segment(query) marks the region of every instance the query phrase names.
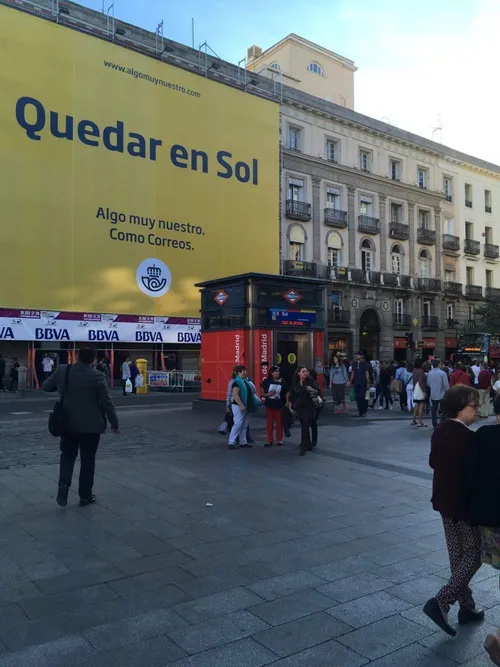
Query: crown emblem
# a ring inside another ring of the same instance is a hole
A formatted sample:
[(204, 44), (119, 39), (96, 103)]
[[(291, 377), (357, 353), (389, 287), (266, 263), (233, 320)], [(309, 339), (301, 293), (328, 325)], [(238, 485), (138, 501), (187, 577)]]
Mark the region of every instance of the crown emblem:
[(153, 267), (148, 267), (147, 272), (148, 276), (153, 277), (160, 277), (162, 272), (160, 268), (155, 265), (151, 266)]

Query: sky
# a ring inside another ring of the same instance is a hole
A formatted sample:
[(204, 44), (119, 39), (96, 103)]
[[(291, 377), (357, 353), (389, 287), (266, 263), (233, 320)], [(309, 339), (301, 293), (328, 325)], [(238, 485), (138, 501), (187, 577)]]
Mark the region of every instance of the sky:
[[(188, 45), (192, 42), (191, 19), (195, 19), (195, 47), (206, 41), (221, 58), (236, 63), (245, 57), (247, 48), (254, 44), (266, 49), (292, 32), (355, 61), (358, 70), (355, 75), (355, 110), (496, 164), (500, 164), (500, 135), (496, 129), (500, 51), (500, 0), (272, 0), (253, 0), (246, 4), (233, 0), (184, 0), (180, 3), (163, 0), (115, 0), (115, 17), (152, 31), (164, 20), (164, 36)], [(83, 5), (102, 11), (102, 0), (79, 0)]]

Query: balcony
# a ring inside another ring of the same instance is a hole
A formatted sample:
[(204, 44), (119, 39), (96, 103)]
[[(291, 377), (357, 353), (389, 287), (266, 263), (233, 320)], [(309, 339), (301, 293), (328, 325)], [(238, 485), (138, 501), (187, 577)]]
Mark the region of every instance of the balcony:
[(498, 245), (491, 244), (489, 243), (485, 243), (484, 246), (484, 255), (486, 258), (495, 259), (499, 258), (500, 254)]
[(450, 194), (446, 194), (445, 196), (445, 200), (448, 202), (452, 202), (452, 195)]
[(421, 244), (430, 245), (435, 245), (436, 239), (436, 231), (432, 230), (423, 227), (419, 227), (417, 231), (417, 242)]
[(292, 200), (286, 200), (286, 217), (297, 220), (306, 221), (311, 220), (311, 205), (305, 202)]
[(472, 208), (472, 200), (467, 200), (466, 198), (465, 202), (465, 206), (468, 208)]
[(465, 238), (467, 239), (464, 239), (464, 251), (466, 254), (473, 255), (479, 255), (480, 253), (480, 243), (481, 242), (470, 239)]
[(492, 208), (491, 206), (485, 205), (485, 211), (486, 213), (490, 213), (492, 212)]
[(443, 234), (443, 250), (453, 251), (455, 252), (460, 250), (460, 241), (459, 237), (453, 235), (447, 234)]
[(397, 287), (399, 286), (398, 275), (394, 273), (383, 273), (383, 281), (385, 286), (392, 287)]
[(395, 239), (402, 240), (409, 240), (409, 225), (394, 221), (390, 222), (390, 226), (389, 233), (390, 237)]
[(483, 297), (482, 288), (481, 286), (471, 285), (466, 285), (465, 290), (465, 294), (466, 298), (473, 299), (482, 299)]
[(485, 287), (485, 295), (486, 299), (493, 299), (497, 300), (500, 299), (500, 288), (489, 287)]
[(457, 282), (451, 281), (445, 281), (444, 286), (444, 292), (450, 294), (458, 295), (461, 296), (462, 294), (462, 284)]
[(358, 231), (363, 233), (374, 234), (380, 234), (380, 219), (365, 215), (358, 215)]
[(407, 275), (400, 275), (399, 278), (400, 287), (404, 289), (410, 289), (412, 288), (411, 277)]
[(393, 324), (394, 328), (403, 328), (407, 330), (412, 327), (412, 315), (404, 313), (393, 313)]
[(328, 277), (332, 280), (339, 281), (348, 281), (348, 271), (347, 267), (341, 267), (329, 265), (327, 267), (327, 279)]
[(346, 211), (337, 210), (332, 208), (324, 208), (324, 223), (329, 226), (340, 228), (346, 228), (348, 224), (347, 215)]
[(284, 263), (284, 274), (287, 275), (303, 277), (310, 277), (314, 278), (319, 277), (321, 272), (317, 263), (295, 260), (286, 260)]
[(344, 327), (349, 326), (350, 322), (350, 310), (334, 309), (336, 310), (328, 310), (328, 324), (335, 326)]
[(433, 278), (418, 278), (418, 288), (423, 291), (430, 292), (441, 292), (441, 280)]
[(447, 318), (446, 321), (446, 329), (450, 330), (453, 329), (457, 329), (457, 321), (453, 318)]
[(421, 324), (423, 329), (437, 329), (439, 326), (439, 321), (437, 316), (427, 315), (424, 314), (422, 317)]

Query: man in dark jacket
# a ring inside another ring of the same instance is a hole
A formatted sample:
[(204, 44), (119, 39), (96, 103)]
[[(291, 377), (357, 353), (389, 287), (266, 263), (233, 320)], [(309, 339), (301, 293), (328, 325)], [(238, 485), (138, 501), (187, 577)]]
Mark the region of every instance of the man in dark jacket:
[[(60, 396), (64, 395), (63, 405), (65, 422), (65, 432), (61, 438), (60, 449), (61, 450), (59, 484), (57, 499), (59, 505), (66, 506), (76, 458), (80, 449), (81, 466), (79, 484), (80, 507), (93, 503), (96, 499), (92, 492), (94, 480), (95, 458), (101, 435), (106, 429), (106, 417), (109, 421), (114, 434), (119, 434), (119, 423), (106, 380), (103, 374), (93, 368), (97, 351), (91, 346), (85, 346), (80, 349), (77, 365), (71, 366), (67, 377), (67, 366), (62, 364), (42, 385), (42, 390), (48, 392), (58, 391)], [(66, 376), (68, 381), (65, 391)]]
[(365, 397), (368, 389), (368, 385), (371, 378), (371, 366), (364, 359), (364, 354), (360, 351), (355, 354), (355, 361), (352, 366), (352, 370), (350, 382), (354, 389), (359, 416), (364, 417), (368, 409), (368, 401)]

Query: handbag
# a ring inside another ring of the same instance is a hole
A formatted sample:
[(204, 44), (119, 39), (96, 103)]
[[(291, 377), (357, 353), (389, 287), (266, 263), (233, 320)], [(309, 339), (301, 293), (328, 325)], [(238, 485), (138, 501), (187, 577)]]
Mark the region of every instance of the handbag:
[(64, 399), (68, 386), (71, 365), (68, 365), (66, 369), (63, 389), (61, 395), (60, 400), (56, 402), (53, 409), (48, 418), (48, 427), (50, 434), (54, 437), (58, 438), (63, 435), (65, 428), (65, 422)]
[(426, 397), (418, 382), (417, 382), (414, 388), (413, 393), (413, 400), (416, 401), (423, 401), (427, 398)]
[(323, 399), (318, 395), (314, 396), (313, 396), (312, 400), (315, 408), (318, 409), (322, 408), (323, 404)]
[(398, 393), (398, 394), (402, 392), (402, 384), (400, 380), (398, 379), (392, 379), (391, 383), (390, 384), (390, 392), (393, 393)]

